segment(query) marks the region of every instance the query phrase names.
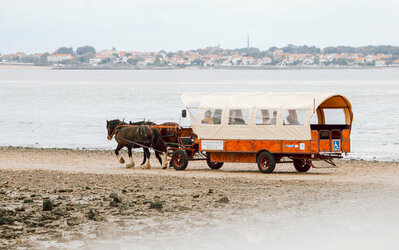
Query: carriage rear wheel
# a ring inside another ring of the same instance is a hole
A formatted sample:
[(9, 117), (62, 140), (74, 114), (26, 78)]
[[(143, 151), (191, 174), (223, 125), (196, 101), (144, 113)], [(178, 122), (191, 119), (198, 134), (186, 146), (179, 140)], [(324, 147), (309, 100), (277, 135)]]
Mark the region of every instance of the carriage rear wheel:
[(263, 173), (272, 173), (275, 167), (276, 163), (274, 156), (269, 152), (267, 151), (263, 151), (265, 152), (260, 153), (257, 158), (257, 162), (259, 170)]
[(294, 165), (295, 169), (299, 172), (307, 172), (311, 167), (312, 166), (308, 163), (304, 161), (296, 159), (294, 159)]
[(223, 165), (225, 163), (221, 162), (211, 162), (210, 159), (210, 153), (207, 153), (207, 159), (206, 159), (208, 166), (212, 169), (220, 169)]
[(187, 167), (188, 163), (188, 157), (186, 151), (182, 150), (179, 149), (179, 150), (174, 151), (171, 158), (171, 164), (175, 170), (183, 170)]

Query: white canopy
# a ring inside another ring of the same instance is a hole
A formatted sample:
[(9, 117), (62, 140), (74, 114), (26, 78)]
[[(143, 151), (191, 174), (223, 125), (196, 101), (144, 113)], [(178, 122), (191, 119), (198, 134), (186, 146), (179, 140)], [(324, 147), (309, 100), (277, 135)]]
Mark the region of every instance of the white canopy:
[[(324, 116), (322, 110), (330, 108), (344, 108), (346, 124), (351, 125), (352, 121), (351, 103), (343, 96), (333, 93), (307, 92), (248, 92), (246, 93), (186, 93), (181, 96), (183, 102), (189, 112), (191, 120), (191, 125), (195, 133), (202, 139), (258, 139), (281, 140), (308, 140), (311, 138), (310, 131), (310, 122), (313, 114), (317, 111), (318, 123), (324, 125)], [(275, 125), (260, 125), (255, 123), (256, 113), (260, 109), (266, 109), (278, 111)], [(246, 125), (229, 125), (229, 110), (241, 109), (248, 111), (248, 121)], [(302, 110), (305, 114), (302, 125), (288, 125), (284, 124), (284, 113), (288, 110)], [(202, 124), (203, 113), (210, 109), (222, 109), (221, 120), (221, 124)]]

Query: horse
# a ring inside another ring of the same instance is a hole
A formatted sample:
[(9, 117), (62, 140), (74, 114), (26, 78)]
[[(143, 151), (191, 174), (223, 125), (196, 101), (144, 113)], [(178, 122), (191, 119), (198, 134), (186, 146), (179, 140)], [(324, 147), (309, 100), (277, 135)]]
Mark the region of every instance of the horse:
[(155, 126), (159, 131), (161, 135), (161, 136), (165, 143), (178, 143), (178, 130), (179, 124), (174, 122), (167, 122), (160, 124), (157, 125), (156, 123), (150, 121), (146, 121), (145, 120), (136, 122), (129, 121), (129, 125), (146, 125)]
[[(157, 124), (153, 122), (142, 120), (144, 121), (139, 121), (135, 122), (129, 121), (129, 125), (137, 126), (142, 125), (156, 126)], [(146, 162), (146, 161), (147, 156), (149, 160), (150, 150), (149, 152), (148, 148), (143, 148), (144, 152), (144, 157), (142, 165)], [(167, 156), (166, 151), (165, 149), (164, 160), (164, 164), (163, 169), (166, 169), (167, 163)], [(166, 142), (162, 135), (162, 129), (158, 129), (158, 133), (161, 133), (161, 137), (164, 142), (166, 143)], [(155, 154), (159, 161), (159, 155), (157, 151), (155, 151)]]
[[(130, 126), (131, 125), (146, 125), (155, 126), (159, 131), (161, 135), (161, 137), (166, 144), (177, 144), (179, 143), (178, 138), (178, 132), (179, 124), (174, 122), (167, 122), (160, 124), (157, 125), (156, 123), (149, 121), (142, 120), (144, 121), (133, 122), (129, 121)], [(168, 164), (167, 161), (167, 155), (165, 152), (164, 157), (164, 164), (163, 169), (166, 169)], [(144, 157), (146, 157), (145, 154)]]
[(166, 142), (164, 143), (178, 143), (178, 132), (179, 124), (174, 122), (164, 122), (166, 123), (158, 124), (159, 128), (162, 139)]
[[(126, 163), (122, 156), (119, 159), (119, 150), (125, 147), (128, 149), (128, 155), (130, 159), (131, 163), (126, 166), (128, 168), (136, 166), (135, 165), (132, 155), (132, 148), (138, 148), (143, 147), (144, 151), (144, 156), (145, 158), (142, 164), (142, 166), (145, 162), (147, 157), (150, 158), (150, 152), (148, 147), (152, 147), (154, 150), (157, 158), (162, 166), (162, 160), (159, 155), (159, 152), (166, 152), (166, 144), (162, 139), (158, 130), (152, 126), (146, 125), (141, 125), (133, 126), (126, 123), (117, 119), (115, 120), (107, 121), (108, 140), (112, 140), (113, 135), (118, 144), (115, 150), (115, 154), (118, 160), (121, 164)], [(151, 168), (149, 160), (144, 168)]]

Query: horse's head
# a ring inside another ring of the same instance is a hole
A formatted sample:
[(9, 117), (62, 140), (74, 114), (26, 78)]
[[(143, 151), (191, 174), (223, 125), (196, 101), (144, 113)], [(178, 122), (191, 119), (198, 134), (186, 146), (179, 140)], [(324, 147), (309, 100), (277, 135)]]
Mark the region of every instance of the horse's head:
[(120, 119), (117, 119), (109, 121), (107, 119), (107, 124), (106, 126), (108, 134), (107, 138), (109, 139), (107, 140), (112, 140), (112, 138), (118, 125), (126, 124), (125, 122), (118, 120)]

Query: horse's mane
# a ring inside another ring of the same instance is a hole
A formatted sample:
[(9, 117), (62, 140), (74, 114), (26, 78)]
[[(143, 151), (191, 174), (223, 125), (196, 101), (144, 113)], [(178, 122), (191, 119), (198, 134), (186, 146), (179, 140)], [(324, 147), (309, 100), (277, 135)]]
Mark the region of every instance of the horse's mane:
[(109, 125), (110, 124), (112, 126), (123, 125), (127, 124), (127, 123), (118, 119), (114, 119), (114, 120), (107, 121)]

